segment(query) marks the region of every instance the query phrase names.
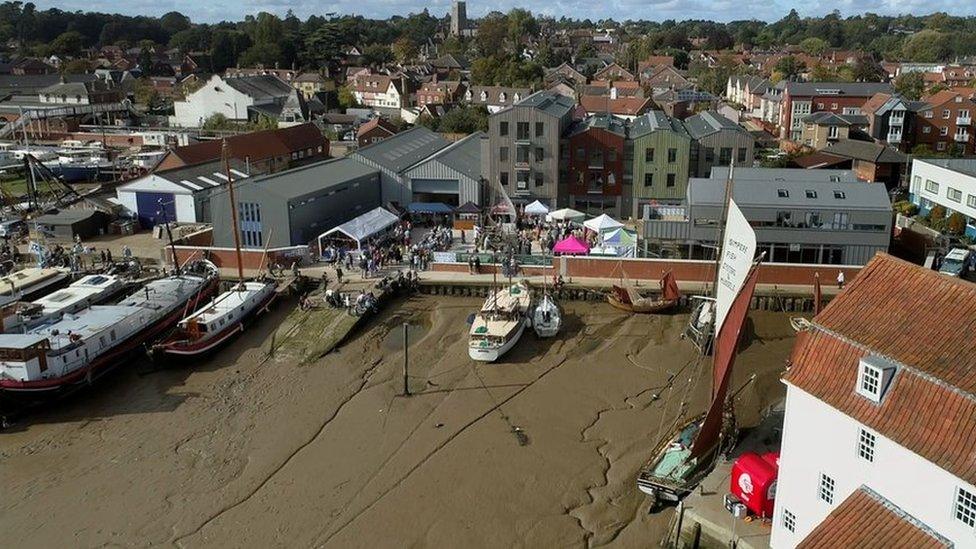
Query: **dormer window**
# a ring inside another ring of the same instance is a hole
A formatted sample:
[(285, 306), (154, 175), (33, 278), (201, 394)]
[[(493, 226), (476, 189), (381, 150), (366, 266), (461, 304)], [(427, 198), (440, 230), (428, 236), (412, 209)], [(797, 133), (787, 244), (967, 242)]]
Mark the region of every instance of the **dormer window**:
[(872, 355), (862, 358), (859, 362), (856, 391), (860, 395), (876, 403), (881, 401), (895, 373), (895, 366), (892, 362), (877, 356)]
[(505, 102), (507, 98), (507, 94), (505, 92), (501, 92), (499, 96), (499, 102), (503, 103)]
[(486, 102), (488, 98), (488, 96), (487, 92), (483, 91), (482, 91), (480, 95), (480, 97), (481, 101)]
[(789, 198), (789, 191), (786, 189), (777, 189), (777, 194), (779, 198)]
[(817, 192), (814, 190), (807, 189), (805, 192), (806, 196), (806, 198), (811, 199), (816, 199), (817, 197)]

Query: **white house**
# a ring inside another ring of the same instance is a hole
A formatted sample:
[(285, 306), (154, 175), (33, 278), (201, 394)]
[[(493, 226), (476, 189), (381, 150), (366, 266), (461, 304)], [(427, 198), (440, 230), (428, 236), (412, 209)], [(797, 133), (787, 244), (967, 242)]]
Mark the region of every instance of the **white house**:
[(200, 127), (206, 119), (215, 114), (221, 114), (233, 121), (245, 122), (254, 118), (259, 114), (272, 117), (278, 121), (281, 126), (293, 125), (308, 121), (307, 107), (304, 99), (296, 89), (286, 82), (273, 75), (262, 75), (227, 77), (214, 75), (199, 89), (188, 95), (184, 101), (174, 101), (175, 115), (170, 118), (171, 125), (182, 127)]
[(948, 214), (958, 212), (966, 217), (965, 235), (976, 238), (976, 158), (960, 158), (940, 159), (913, 159), (910, 183), (910, 198), (925, 213), (937, 204), (946, 208)]
[(950, 278), (881, 253), (798, 335), (786, 375), (787, 397), (771, 546), (776, 549), (809, 547), (976, 547), (976, 382), (976, 338), (971, 337), (976, 315), (976, 285)]
[(405, 78), (399, 78), (381, 74), (369, 74), (356, 77), (352, 84), (351, 89), (358, 103), (376, 109), (398, 110), (409, 106), (408, 91)]
[[(224, 196), (224, 192), (219, 192), (228, 180), (221, 161), (211, 161), (152, 173), (117, 188), (117, 200), (131, 216), (137, 218), (143, 227), (148, 228), (167, 222), (188, 223), (212, 223), (210, 202), (212, 197)], [(231, 177), (236, 181), (250, 177), (243, 165), (236, 161), (231, 161)]]

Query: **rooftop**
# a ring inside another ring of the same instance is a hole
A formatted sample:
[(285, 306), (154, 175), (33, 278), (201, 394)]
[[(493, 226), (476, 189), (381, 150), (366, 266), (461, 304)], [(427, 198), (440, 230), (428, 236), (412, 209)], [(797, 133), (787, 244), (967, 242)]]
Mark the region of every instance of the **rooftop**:
[(809, 534), (797, 545), (797, 549), (832, 549), (842, 547), (910, 547), (914, 549), (939, 549), (952, 547), (952, 543), (869, 488), (862, 486), (850, 495), (839, 505)]
[(517, 106), (524, 107), (533, 108), (559, 118), (569, 113), (575, 107), (575, 101), (562, 95), (547, 91), (539, 91), (527, 97), (520, 102)]
[[(736, 175), (733, 190), (733, 197), (740, 206), (757, 207), (789, 207), (823, 209), (864, 210), (891, 211), (891, 206), (885, 185), (861, 182), (833, 182), (814, 179), (803, 181), (784, 181), (753, 179), (741, 179)], [(720, 205), (724, 203), (726, 187), (714, 179), (691, 178), (689, 182), (688, 198), (690, 203), (701, 205)]]
[(624, 120), (613, 115), (609, 115), (605, 113), (599, 113), (587, 117), (574, 123), (569, 131), (569, 135), (574, 135), (592, 129), (599, 129), (613, 133), (621, 137), (625, 137), (627, 129)]
[(465, 175), (474, 180), (480, 180), (482, 175), (481, 166), (481, 139), (485, 137), (484, 132), (475, 132), (441, 149), (429, 157), (420, 161), (411, 168), (424, 162), (435, 160), (452, 169)]
[[(314, 123), (307, 123), (284, 128), (265, 130), (232, 136), (225, 139), (229, 145), (231, 158), (261, 160), (271, 157), (290, 156), (291, 152), (323, 145), (326, 140)], [(197, 164), (221, 158), (222, 140), (210, 140), (175, 148), (170, 152), (186, 164)]]
[(286, 199), (297, 198), (331, 186), (341, 184), (351, 180), (377, 173), (375, 169), (369, 167), (349, 157), (345, 157), (317, 162), (275, 173), (249, 179), (248, 184), (260, 185), (268, 191)]
[(399, 173), (436, 152), (448, 146), (448, 141), (438, 134), (422, 126), (415, 127), (380, 141), (359, 149), (353, 156), (365, 159), (395, 173)]
[(725, 130), (738, 131), (748, 134), (747, 130), (731, 120), (714, 111), (705, 111), (684, 119), (685, 127), (690, 135), (696, 139)]
[[(751, 180), (772, 182), (789, 181), (803, 182), (812, 181), (832, 182), (836, 181), (849, 182), (859, 182), (856, 174), (851, 170), (834, 169), (828, 170), (811, 170), (792, 168), (757, 168), (736, 166), (734, 174), (736, 182)], [(716, 166), (711, 168), (710, 179), (724, 181), (728, 178), (729, 167)]]
[(690, 137), (682, 122), (679, 120), (668, 116), (662, 111), (654, 110), (634, 119), (631, 124), (630, 133), (630, 138), (637, 138), (659, 130), (676, 132), (686, 137)]
[(907, 162), (908, 157), (903, 153), (889, 146), (877, 143), (865, 141), (847, 139), (836, 142), (825, 148), (822, 152), (833, 155), (876, 163), (895, 163), (902, 164)]
[(916, 158), (915, 162), (922, 162), (951, 170), (968, 176), (976, 177), (976, 158)]
[(887, 83), (863, 82), (800, 82), (788, 81), (785, 86), (786, 91), (793, 96), (813, 96), (830, 95), (843, 96), (870, 97), (879, 92), (891, 93), (893, 89), (892, 85)]
[[(799, 332), (784, 382), (801, 390), (963, 480), (976, 485), (976, 444), (969, 434), (976, 431), (976, 337), (976, 285), (940, 274), (885, 254), (878, 254), (863, 268), (855, 279), (812, 320), (812, 328)], [(896, 366), (896, 372), (879, 403), (855, 393), (860, 358), (876, 356)]]

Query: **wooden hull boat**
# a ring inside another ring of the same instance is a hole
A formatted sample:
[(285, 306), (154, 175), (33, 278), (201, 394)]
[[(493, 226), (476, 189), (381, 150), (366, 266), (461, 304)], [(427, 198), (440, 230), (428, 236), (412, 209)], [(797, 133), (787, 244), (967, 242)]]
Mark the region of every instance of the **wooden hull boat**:
[(679, 299), (657, 299), (640, 296), (635, 290), (614, 285), (613, 292), (609, 294), (607, 298), (609, 303), (616, 308), (632, 313), (649, 314), (666, 312), (675, 308), (679, 304)]

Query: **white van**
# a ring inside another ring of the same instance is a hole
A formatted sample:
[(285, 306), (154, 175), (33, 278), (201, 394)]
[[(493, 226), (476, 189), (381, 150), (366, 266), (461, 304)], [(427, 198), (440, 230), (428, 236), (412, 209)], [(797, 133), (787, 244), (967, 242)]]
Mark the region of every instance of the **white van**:
[(968, 271), (971, 253), (970, 250), (963, 248), (955, 248), (948, 253), (944, 258), (939, 272), (952, 277), (961, 277)]

